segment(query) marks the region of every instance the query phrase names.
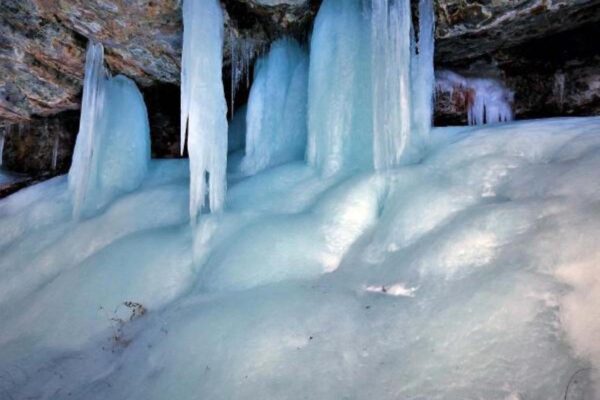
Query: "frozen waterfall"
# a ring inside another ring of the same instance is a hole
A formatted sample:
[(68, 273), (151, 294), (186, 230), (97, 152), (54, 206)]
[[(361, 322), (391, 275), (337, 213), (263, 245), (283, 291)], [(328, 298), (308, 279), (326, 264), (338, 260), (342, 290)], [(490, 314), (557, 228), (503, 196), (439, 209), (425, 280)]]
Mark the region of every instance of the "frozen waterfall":
[(73, 207), (73, 216), (77, 218), (92, 213), (108, 204), (118, 194), (136, 189), (145, 177), (148, 162), (150, 158), (150, 143), (147, 111), (141, 94), (133, 81), (123, 76), (110, 77), (104, 67), (102, 44), (89, 42), (86, 56), (84, 90), (81, 111), (80, 125), (69, 175), (69, 187), (72, 195)]
[(416, 43), (409, 0), (375, 0), (368, 2), (357, 0), (325, 0), (317, 16), (312, 36), (310, 57), (308, 126), (309, 132), (307, 160), (327, 175), (344, 169), (371, 168), (383, 170), (418, 160), (426, 146), (432, 118), (433, 78), (433, 6), (431, 0), (420, 0), (419, 39)]
[[(498, 81), (473, 79), (442, 71), (437, 74), (438, 90), (465, 90), (469, 95), (469, 122), (480, 126), (432, 128), (434, 0), (419, 1), (419, 23), (413, 26), (410, 0), (323, 0), (308, 47), (287, 38), (276, 40), (256, 64), (248, 104), (238, 107), (228, 126), (222, 74), (224, 11), (219, 0), (183, 0), (184, 33), (181, 84), (181, 152), (187, 147), (189, 159), (150, 159), (148, 118), (141, 93), (132, 81), (122, 76), (110, 77), (104, 67), (102, 45), (90, 42), (87, 50), (81, 121), (70, 175), (58, 176), (0, 199), (0, 399), (122, 400), (373, 399), (587, 400), (600, 398), (600, 138), (600, 118), (562, 118), (494, 124), (511, 118), (511, 93)], [(257, 49), (241, 38), (233, 46), (232, 99)], [(54, 164), (59, 150), (58, 134), (53, 147)], [(0, 183), (13, 178), (0, 171)]]
[(223, 210), (226, 188), (227, 141), (228, 129), (226, 116), (227, 110), (222, 79), (223, 29), (223, 13), (219, 0), (184, 0), (183, 5), (183, 21), (184, 25), (181, 78), (181, 135), (180, 139), (182, 155), (187, 142), (190, 164), (190, 219), (194, 223), (204, 207), (207, 195), (210, 210), (214, 212)]
[(281, 39), (273, 43), (268, 54), (258, 60), (255, 66), (255, 74), (249, 97), (246, 118), (246, 131), (245, 154), (241, 167), (244, 173), (253, 174), (269, 166), (273, 166), (304, 157), (306, 142), (306, 121), (308, 66), (308, 56), (298, 43), (290, 39)]

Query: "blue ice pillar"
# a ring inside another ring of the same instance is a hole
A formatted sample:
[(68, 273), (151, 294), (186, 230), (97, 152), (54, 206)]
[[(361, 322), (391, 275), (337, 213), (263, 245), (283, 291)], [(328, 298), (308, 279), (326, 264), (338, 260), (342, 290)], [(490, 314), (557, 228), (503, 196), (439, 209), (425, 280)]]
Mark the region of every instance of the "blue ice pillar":
[(411, 154), (408, 155), (414, 159), (419, 158), (427, 147), (429, 140), (429, 136), (432, 125), (435, 87), (434, 58), (434, 40), (435, 18), (433, 0), (420, 0), (419, 5), (419, 21), (418, 40), (413, 51), (413, 61), (411, 65), (413, 81), (412, 91), (413, 103), (412, 115), (413, 127), (411, 139)]
[(84, 89), (79, 131), (69, 174), (69, 187), (73, 201), (73, 214), (75, 218), (97, 211), (118, 195), (136, 189), (145, 177), (150, 156), (150, 143), (147, 111), (141, 94), (134, 82), (124, 76), (110, 77), (104, 67), (102, 45), (90, 41), (86, 55)]
[(372, 121), (369, 24), (368, 16), (364, 12), (364, 3), (359, 0), (325, 0), (322, 4), (315, 21), (310, 46), (310, 58), (308, 92), (308, 124), (307, 161), (326, 175), (345, 169), (370, 167), (372, 157)]
[(225, 202), (226, 184), (227, 145), (228, 127), (226, 117), (227, 110), (222, 79), (223, 23), (223, 12), (218, 0), (185, 0), (183, 4), (183, 21), (184, 25), (181, 82), (181, 151), (183, 152), (186, 141), (190, 160), (190, 215), (193, 225), (204, 206), (208, 195), (210, 210), (214, 212), (222, 210)]
[(247, 174), (252, 174), (271, 166), (302, 158), (306, 147), (306, 121), (308, 73), (308, 55), (295, 40), (281, 39), (273, 43), (268, 54), (256, 62), (254, 81), (250, 92), (246, 117), (246, 135), (245, 156), (242, 162), (242, 170)]

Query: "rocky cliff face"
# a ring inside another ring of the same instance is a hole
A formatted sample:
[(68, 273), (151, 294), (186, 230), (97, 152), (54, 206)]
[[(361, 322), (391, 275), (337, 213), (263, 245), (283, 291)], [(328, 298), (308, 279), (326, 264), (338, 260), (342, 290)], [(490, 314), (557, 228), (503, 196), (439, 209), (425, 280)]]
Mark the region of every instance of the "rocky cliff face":
[[(3, 0), (0, 12), (0, 34), (3, 38), (0, 48), (0, 119), (6, 122), (25, 121), (36, 115), (49, 115), (78, 107), (87, 37), (105, 44), (109, 68), (133, 78), (143, 87), (159, 83), (177, 83), (179, 78), (182, 22), (180, 0)], [(600, 0), (517, 0), (508, 2), (503, 0), (437, 0), (436, 59), (438, 63), (454, 65), (486, 55), (491, 55), (531, 40), (600, 20)], [(320, 0), (222, 0), (227, 15), (225, 55), (225, 64), (230, 61), (231, 38), (251, 38), (260, 47), (276, 37), (286, 34), (298, 36), (305, 34), (318, 8)]]
[[(104, 43), (108, 68), (133, 78), (143, 89), (149, 106), (155, 156), (176, 155), (178, 85), (180, 66), (182, 24), (180, 0), (2, 0), (0, 15), (0, 124), (9, 137), (14, 130), (9, 125), (19, 123), (36, 131), (43, 118), (79, 108), (85, 49), (88, 38)], [(599, 79), (598, 48), (593, 39), (600, 33), (595, 27), (600, 19), (600, 0), (436, 0), (436, 64), (444, 67), (472, 73), (483, 65), (498, 73), (515, 92), (517, 118), (568, 114), (598, 114)], [(221, 0), (226, 14), (224, 76), (228, 76), (234, 44), (247, 39), (258, 52), (279, 36), (291, 35), (302, 39), (306, 36), (321, 0)], [(463, 121), (460, 99), (448, 99), (440, 96), (435, 120), (442, 123)], [(557, 48), (573, 49), (578, 42), (588, 43), (588, 48), (562, 54)], [(47, 164), (47, 160), (26, 166), (14, 161), (23, 171)], [(173, 107), (160, 107), (157, 99), (168, 98)], [(8, 145), (6, 156), (9, 162), (17, 151)], [(64, 129), (73, 129), (68, 119), (64, 121)], [(36, 140), (43, 141), (44, 135), (38, 134)], [(475, 73), (486, 73), (485, 67)]]

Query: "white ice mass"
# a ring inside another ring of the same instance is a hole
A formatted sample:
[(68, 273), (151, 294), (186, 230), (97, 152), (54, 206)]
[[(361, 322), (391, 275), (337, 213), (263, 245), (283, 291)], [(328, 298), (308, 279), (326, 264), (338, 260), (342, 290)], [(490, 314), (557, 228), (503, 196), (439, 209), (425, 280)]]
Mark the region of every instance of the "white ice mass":
[(184, 26), (181, 77), (181, 153), (183, 154), (186, 143), (190, 162), (190, 219), (195, 223), (204, 206), (208, 196), (208, 205), (211, 211), (221, 211), (224, 205), (226, 188), (227, 140), (228, 127), (226, 117), (227, 110), (222, 79), (223, 29), (223, 13), (219, 0), (184, 0), (183, 5), (183, 22)]
[[(183, 105), (190, 159), (148, 160), (147, 116), (135, 85), (124, 77), (107, 78), (103, 70), (101, 45), (89, 47), (80, 132), (71, 173), (24, 189), (0, 201), (0, 399), (152, 400), (245, 399), (381, 399), (592, 400), (600, 397), (600, 118), (562, 118), (489, 125), (430, 129), (433, 82), (431, 0), (421, 0), (419, 30), (411, 34), (408, 1), (325, 0), (317, 16), (307, 59), (303, 48), (288, 38), (276, 43), (257, 65), (249, 107), (238, 109), (230, 126), (229, 175), (225, 177), (228, 129), (221, 73), (223, 15), (218, 0), (184, 0)], [(371, 71), (400, 71), (389, 88), (404, 97), (392, 98)], [(371, 51), (381, 34), (388, 43), (402, 44), (391, 52)], [(239, 173), (245, 157), (253, 162), (251, 173)], [(206, 195), (213, 213), (200, 216)], [(374, 114), (373, 103), (397, 115)], [(73, 204), (80, 204), (81, 218), (73, 219)], [(373, 129), (381, 124), (398, 127), (384, 132)], [(386, 22), (373, 31), (375, 17)], [(307, 160), (301, 160), (304, 134)], [(388, 57), (398, 58), (399, 68)]]
[(79, 130), (71, 168), (69, 172), (69, 187), (72, 193), (73, 215), (78, 218), (87, 213), (92, 213), (104, 206), (120, 193), (136, 189), (144, 179), (150, 156), (150, 141), (147, 111), (141, 94), (133, 81), (123, 76), (110, 77), (103, 66), (103, 45), (90, 42), (87, 49), (84, 89)]
[(298, 43), (290, 39), (281, 39), (273, 43), (268, 54), (258, 60), (255, 66), (255, 75), (249, 96), (246, 117), (245, 155), (241, 167), (246, 174), (253, 174), (269, 166), (274, 166), (286, 162), (303, 158), (305, 152), (307, 131), (306, 120), (308, 67), (308, 56)]

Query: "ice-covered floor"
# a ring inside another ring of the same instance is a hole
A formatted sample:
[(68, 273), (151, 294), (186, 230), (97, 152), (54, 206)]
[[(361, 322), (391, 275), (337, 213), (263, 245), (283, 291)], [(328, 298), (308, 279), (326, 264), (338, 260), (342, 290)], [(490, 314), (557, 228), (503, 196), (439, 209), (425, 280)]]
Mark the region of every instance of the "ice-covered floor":
[(385, 176), (361, 172), (322, 179), (302, 163), (286, 164), (249, 178), (230, 181), (225, 214), (202, 217), (195, 243), (188, 220), (188, 165), (183, 161), (154, 161), (142, 189), (114, 201), (97, 216), (73, 223), (65, 176), (36, 185), (0, 201), (0, 398), (5, 399), (414, 399), (593, 399), (594, 368), (600, 367), (600, 118), (520, 122), (490, 127), (434, 130), (434, 150), (421, 164), (397, 169)]

